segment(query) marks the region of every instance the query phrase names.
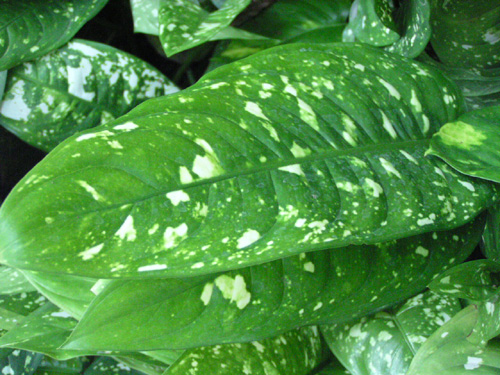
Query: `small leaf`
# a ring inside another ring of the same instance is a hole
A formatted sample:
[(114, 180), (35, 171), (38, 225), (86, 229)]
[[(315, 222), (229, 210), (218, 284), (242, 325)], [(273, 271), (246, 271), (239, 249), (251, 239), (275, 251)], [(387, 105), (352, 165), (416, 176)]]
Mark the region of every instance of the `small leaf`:
[(263, 375), (272, 374), (307, 375), (323, 361), (324, 354), (321, 336), (317, 327), (313, 326), (291, 331), (278, 336), (260, 341), (240, 344), (229, 344), (198, 348), (187, 350), (163, 375), (201, 375), (210, 374), (225, 375), (242, 374)]
[[(0, 123), (26, 142), (45, 151), (49, 151), (66, 138), (78, 132), (112, 120), (124, 114), (146, 99), (179, 91), (164, 75), (150, 65), (135, 57), (114, 48), (98, 43), (82, 40), (74, 40), (62, 48), (38, 60), (23, 64), (9, 71), (6, 91), (3, 100), (0, 104)], [(113, 143), (113, 147), (120, 149), (119, 143)]]
[(353, 44), (298, 45), (292, 44), (271, 49), (213, 71), (194, 86), (178, 94), (147, 101), (118, 120), (69, 138), (54, 150), (21, 181), (0, 209), (0, 261), (10, 266), (35, 271), (72, 274), (94, 278), (145, 278), (200, 275), (235, 269), (315, 250), (381, 242), (464, 225), (498, 199), (498, 185), (461, 175), (436, 158), (422, 157), (436, 128), (462, 112), (463, 101), (452, 83), (437, 71), (371, 47)]
[(78, 30), (99, 12), (106, 4), (108, 0), (68, 0), (64, 1), (54, 0), (46, 0), (42, 1), (36, 0), (10, 1), (4, 0), (1, 3), (2, 11), (0, 15), (0, 60), (0, 71), (9, 69), (24, 62), (36, 59), (65, 44), (76, 34)]
[(439, 294), (448, 294), (458, 298), (467, 299), (474, 301), (484, 301), (489, 299), (498, 293), (498, 289), (500, 280), (500, 264), (489, 260), (478, 260), (461, 264), (446, 271), (434, 280), (429, 286), (430, 289)]
[(389, 310), (345, 324), (338, 324), (331, 326), (321, 326), (322, 332), (330, 348), (335, 355), (347, 368), (353, 375), (369, 375), (374, 374), (395, 375), (406, 374), (413, 356), (420, 347), (433, 332), (445, 323), (461, 309), (458, 299), (451, 297), (442, 297), (430, 292), (426, 292), (410, 299), (401, 305)]
[(3, 266), (0, 266), (0, 295), (5, 294), (18, 294), (24, 292), (32, 292), (36, 290), (21, 272), (15, 269)]
[(355, 0), (352, 5), (348, 24), (344, 31), (344, 41), (349, 42), (359, 41), (365, 43), (379, 47), (390, 45), (400, 39), (400, 35), (395, 31), (385, 25), (378, 13), (380, 9), (380, 3), (384, 3), (384, 1), (368, 0)]
[(498, 203), (489, 208), (488, 211), (486, 224), (485, 231), (483, 235), (483, 241), (484, 243), (483, 250), (487, 258), (500, 264), (500, 204)]
[(253, 341), (288, 331), (298, 326), (330, 322), (341, 322), (359, 317), (399, 302), (422, 290), (433, 278), (455, 262), (461, 262), (472, 252), (482, 233), (482, 223), (476, 222), (454, 231), (421, 235), (378, 245), (353, 247), (309, 253), (228, 273), (195, 278), (118, 281), (109, 284), (94, 300), (65, 347), (82, 349), (147, 350), (195, 347), (231, 342)]
[(144, 33), (152, 35), (159, 35), (159, 23), (158, 19), (160, 6), (160, 0), (130, 0), (131, 7), (134, 25), (134, 32), (139, 33)]
[(190, 0), (161, 0), (160, 4), (159, 19), (160, 26), (159, 31), (160, 39), (165, 53), (169, 56), (194, 47), (212, 39), (220, 32), (227, 28), (236, 17), (240, 13), (250, 4), (251, 0), (227, 0), (222, 8), (212, 13), (207, 12)]
[(497, 182), (500, 182), (500, 152), (498, 148), (498, 144), (500, 140), (499, 126), (500, 122), (500, 106), (494, 106), (481, 109), (464, 114), (455, 121), (445, 124), (433, 137), (427, 154), (438, 156), (460, 172), (464, 174)]

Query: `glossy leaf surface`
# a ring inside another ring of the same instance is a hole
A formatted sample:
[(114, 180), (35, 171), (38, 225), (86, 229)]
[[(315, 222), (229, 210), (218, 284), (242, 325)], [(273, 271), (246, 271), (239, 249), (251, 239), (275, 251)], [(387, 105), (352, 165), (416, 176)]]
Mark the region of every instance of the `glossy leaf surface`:
[(0, 5), (2, 11), (0, 15), (0, 71), (9, 69), (26, 61), (32, 60), (42, 56), (68, 42), (84, 24), (96, 15), (104, 6), (108, 0), (69, 0), (65, 1), (53, 0), (27, 0), (19, 1), (1, 0)]
[(436, 293), (453, 295), (458, 298), (467, 299), (475, 301), (484, 301), (489, 299), (498, 293), (498, 286), (500, 279), (500, 264), (487, 260), (478, 260), (461, 264), (446, 271), (434, 280), (428, 287)]
[(431, 41), (433, 48), (441, 61), (447, 65), (458, 67), (496, 69), (500, 61), (500, 26), (498, 19), (500, 12), (500, 4), (495, 0), (476, 1), (460, 0), (432, 0), (431, 23), (433, 33)]
[(138, 32), (143, 33), (154, 35), (159, 35), (159, 24), (158, 20), (160, 4), (160, 0), (130, 0), (131, 8), (133, 17), (134, 27), (134, 32)]
[(211, 59), (209, 70), (213, 70), (216, 67), (235, 61), (276, 45), (296, 42), (325, 43), (338, 42), (342, 41), (342, 32), (345, 27), (351, 4), (350, 0), (333, 1), (325, 0), (317, 0), (313, 2), (306, 0), (280, 0), (251, 20), (240, 26), (245, 30), (273, 39), (265, 40), (233, 40), (229, 42), (221, 42)]
[(0, 211), (0, 262), (23, 269), (65, 273), (98, 278), (143, 278), (205, 274), (256, 264), (308, 251), (366, 243), (376, 243), (432, 231), (449, 229), (464, 224), (498, 199), (497, 185), (458, 174), (437, 158), (423, 158), (430, 137), (440, 125), (461, 114), (463, 101), (452, 84), (440, 73), (392, 54), (354, 44), (307, 46), (296, 44), (273, 49), (215, 70), (191, 89), (144, 103), (120, 119), (66, 140), (21, 180)]
[(221, 8), (211, 13), (208, 12), (195, 3), (189, 0), (160, 0), (159, 21), (160, 25), (159, 34), (165, 53), (169, 56), (194, 47), (210, 40), (226, 39), (231, 38), (250, 38), (252, 39), (260, 37), (238, 29), (232, 29), (230, 34), (224, 35), (233, 20), (250, 4), (251, 0), (227, 0)]
[(276, 374), (299, 375), (307, 375), (324, 360), (321, 336), (317, 326), (302, 328), (282, 334), (276, 337), (254, 342), (239, 344), (229, 344), (198, 348), (187, 350), (163, 375), (182, 375), (186, 374), (195, 375), (215, 374), (220, 375), (246, 374), (259, 375)]
[(347, 368), (354, 375), (370, 375), (374, 374), (395, 375), (406, 374), (414, 355), (427, 338), (462, 309), (457, 298), (451, 297), (442, 297), (430, 292), (425, 292), (410, 299), (401, 305), (369, 317), (343, 324), (321, 327), (322, 332), (330, 348), (335, 355)]
[(454, 121), (446, 124), (433, 136), (428, 154), (438, 156), (462, 173), (473, 176), (497, 182), (500, 182), (500, 153), (498, 146), (500, 139), (500, 106), (494, 106), (466, 113)]
[(0, 123), (26, 142), (45, 151), (49, 151), (69, 136), (81, 131), (110, 121), (124, 114), (147, 99), (172, 93), (179, 90), (162, 73), (140, 59), (114, 48), (98, 43), (82, 40), (74, 40), (62, 48), (40, 59), (25, 63), (9, 71), (6, 91), (3, 99), (0, 103)]
[[(68, 342), (67, 347), (80, 349), (149, 350), (164, 348), (185, 348), (231, 342), (251, 341), (273, 336), (302, 325), (332, 322), (341, 322), (355, 318), (399, 302), (422, 290), (435, 276), (454, 263), (463, 261), (471, 252), (477, 243), (482, 232), (482, 223), (476, 222), (454, 231), (422, 235), (379, 245), (354, 247), (309, 253), (224, 274), (192, 279), (172, 279), (117, 282), (109, 284), (95, 299)], [(137, 310), (137, 304), (144, 307)]]

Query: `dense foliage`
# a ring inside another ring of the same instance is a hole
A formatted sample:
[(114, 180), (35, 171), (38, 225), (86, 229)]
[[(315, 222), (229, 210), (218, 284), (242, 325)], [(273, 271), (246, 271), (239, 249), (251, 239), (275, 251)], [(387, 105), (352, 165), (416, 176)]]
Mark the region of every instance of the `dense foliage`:
[(26, 1), (0, 0), (0, 189), (0, 373), (11, 374), (290, 375), (421, 375), (498, 374), (500, 370), (500, 91), (500, 5), (497, 0), (110, 0)]

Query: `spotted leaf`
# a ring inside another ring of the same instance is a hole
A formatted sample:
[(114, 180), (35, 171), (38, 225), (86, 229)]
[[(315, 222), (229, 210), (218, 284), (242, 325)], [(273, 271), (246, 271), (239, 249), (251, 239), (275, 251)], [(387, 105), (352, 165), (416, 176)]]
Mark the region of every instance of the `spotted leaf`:
[(307, 375), (319, 365), (325, 359), (321, 335), (317, 326), (302, 328), (288, 332), (273, 338), (241, 344), (229, 344), (198, 348), (187, 350), (163, 375), (201, 375), (213, 373), (220, 375), (247, 374), (257, 375), (276, 374)]
[(235, 61), (276, 45), (298, 42), (323, 43), (340, 42), (342, 38), (342, 32), (345, 27), (351, 4), (350, 0), (333, 1), (327, 0), (317, 0), (313, 2), (306, 0), (280, 0), (252, 19), (240, 26), (242, 29), (268, 37), (269, 40), (241, 40), (224, 41), (220, 43), (211, 59), (209, 70), (213, 70), (216, 67)]
[(498, 21), (500, 13), (500, 4), (495, 0), (476, 1), (472, 2), (467, 0), (432, 0), (431, 25), (433, 31), (431, 41), (433, 49), (444, 64), (456, 67), (481, 68), (496, 71), (500, 62), (500, 25)]
[(335, 355), (348, 369), (353, 375), (370, 375), (374, 374), (395, 375), (406, 374), (414, 355), (428, 337), (460, 311), (461, 307), (458, 299), (451, 297), (441, 297), (431, 292), (426, 292), (409, 299), (404, 303), (392, 309), (367, 317), (347, 323), (321, 327), (322, 332), (330, 348)]
[[(83, 373), (83, 375), (106, 375), (110, 374), (117, 375), (143, 375), (144, 373), (136, 370), (124, 364), (119, 362), (112, 358), (108, 357), (100, 357), (93, 362)], [(152, 374), (159, 374), (156, 371)]]
[(476, 301), (484, 301), (489, 299), (498, 292), (498, 284), (500, 280), (500, 264), (485, 259), (463, 263), (453, 268), (438, 276), (428, 287), (436, 293), (452, 295), (461, 298)]
[(131, 8), (133, 17), (134, 27), (134, 31), (153, 35), (159, 35), (159, 22), (158, 20), (160, 4), (160, 0), (130, 0)]
[[(419, 349), (412, 361), (407, 375), (426, 375), (431, 374), (456, 375), (474, 373), (489, 375), (497, 374), (500, 368), (500, 342), (496, 339), (490, 340), (499, 334), (499, 330), (484, 329), (482, 317), (491, 322), (491, 313), (498, 315), (498, 302), (493, 310), (488, 311), (473, 304), (461, 311), (432, 335)], [(487, 339), (478, 341), (478, 328)]]
[(42, 354), (17, 350), (0, 349), (0, 373), (4, 375), (33, 375), (37, 369), (43, 358)]
[(77, 32), (80, 28), (92, 18), (104, 7), (108, 0), (69, 0), (65, 1), (53, 0), (25, 0), (21, 1), (1, 0), (0, 5), (2, 11), (0, 15), (0, 71), (9, 69), (23, 62), (32, 60), (42, 56), (68, 42)]
[(500, 139), (500, 106), (494, 106), (466, 113), (454, 121), (446, 124), (433, 136), (428, 154), (438, 156), (462, 173), (500, 183), (500, 152), (498, 148), (498, 143)]
[[(124, 114), (146, 99), (179, 91), (164, 75), (150, 65), (135, 57), (114, 48), (98, 43), (82, 40), (74, 40), (62, 48), (40, 59), (23, 64), (9, 71), (7, 87), (3, 100), (0, 104), (0, 124), (28, 143), (45, 151), (49, 151), (66, 138), (78, 132), (107, 122)], [(114, 146), (119, 149), (119, 145)]]
[(246, 31), (229, 27), (231, 23), (250, 3), (250, 0), (227, 0), (221, 8), (211, 13), (208, 12), (195, 3), (189, 0), (163, 0), (160, 2), (159, 19), (159, 36), (165, 53), (169, 56), (197, 46), (210, 40), (233, 39), (266, 39), (266, 38)]
[(7, 294), (17, 294), (25, 292), (32, 292), (36, 290), (21, 272), (15, 269), (3, 266), (0, 266), (0, 295)]
[(88, 349), (153, 350), (163, 348), (181, 348), (257, 340), (288, 331), (298, 326), (330, 322), (341, 322), (355, 318), (399, 302), (419, 292), (445, 268), (462, 261), (470, 254), (480, 238), (483, 218), (478, 221), (453, 231), (421, 235), (379, 245), (354, 247), (308, 253), (265, 264), (221, 274), (198, 278), (118, 281), (108, 284), (92, 303), (67, 344), (69, 348)]
[(76, 135), (59, 145), (19, 183), (0, 209), (0, 262), (17, 268), (103, 278), (144, 278), (206, 274), (257, 264), (308, 251), (386, 241), (432, 231), (450, 229), (464, 224), (498, 199), (497, 185), (459, 174), (439, 159), (423, 157), (431, 136), (443, 124), (458, 116), (464, 103), (455, 88), (441, 73), (393, 54), (355, 44), (320, 45), (313, 47), (294, 44), (275, 48), (214, 70), (191, 89), (143, 103), (120, 119)]
[(500, 204), (497, 203), (488, 209), (488, 213), (486, 225), (485, 230), (483, 237), (483, 250), (487, 258), (499, 263), (500, 263)]

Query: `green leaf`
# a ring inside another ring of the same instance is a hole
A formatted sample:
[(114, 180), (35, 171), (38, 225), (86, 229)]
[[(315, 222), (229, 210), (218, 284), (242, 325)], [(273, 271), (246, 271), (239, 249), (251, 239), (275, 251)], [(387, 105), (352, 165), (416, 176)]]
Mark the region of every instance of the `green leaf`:
[[(161, 0), (159, 14), (159, 36), (165, 53), (170, 56), (212, 40), (227, 38), (222, 35), (216, 36), (230, 25), (235, 18), (240, 13), (250, 4), (251, 0), (227, 0), (224, 4), (222, 8), (212, 13), (207, 12), (190, 0)], [(242, 31), (240, 36), (244, 37), (249, 34)], [(232, 37), (238, 37), (238, 35), (233, 33)]]
[(297, 329), (269, 339), (240, 344), (228, 344), (209, 347), (203, 347), (187, 350), (163, 375), (198, 375), (213, 374), (222, 375), (245, 374), (259, 375), (276, 374), (299, 375), (307, 375), (323, 361), (324, 354), (321, 336), (317, 327), (313, 326)]
[(127, 366), (109, 357), (101, 357), (92, 363), (92, 364), (82, 375), (107, 375), (111, 374), (118, 375), (141, 375), (142, 373)]
[(436, 230), (445, 230), (464, 224), (498, 199), (497, 185), (458, 174), (437, 158), (423, 158), (429, 139), (439, 126), (461, 113), (463, 102), (453, 85), (437, 71), (374, 48), (353, 44), (307, 46), (295, 44), (282, 46), (217, 69), (186, 91), (145, 102), (118, 120), (74, 136), (61, 144), (27, 175), (5, 201), (0, 212), (0, 261), (15, 268), (100, 278), (144, 278), (206, 274), (248, 266), (312, 250), (382, 242)]
[(500, 12), (500, 4), (495, 0), (476, 1), (460, 0), (433, 0), (431, 11), (431, 26), (433, 31), (431, 41), (433, 49), (444, 64), (457, 67), (497, 69), (500, 62), (500, 26), (498, 19)]
[(487, 258), (499, 263), (500, 263), (500, 204), (497, 203), (489, 208), (488, 211), (486, 224), (485, 231), (483, 235), (483, 243), (484, 241), (483, 251)]
[(1, 71), (0, 74), (0, 100), (2, 100), (4, 93), (7, 77), (7, 71)]
[(489, 107), (467, 113), (461, 116), (455, 121), (445, 124), (433, 137), (427, 154), (438, 156), (459, 171), (465, 174), (497, 182), (500, 182), (500, 153), (498, 149), (498, 143), (500, 140), (499, 123), (500, 119), (500, 106)]
[(159, 35), (159, 23), (158, 19), (160, 6), (160, 0), (130, 0), (131, 7), (133, 18), (134, 28), (134, 32), (139, 33), (144, 33), (152, 35)]
[(86, 363), (89, 360), (85, 357), (74, 358), (69, 360), (63, 361), (59, 361), (46, 356), (44, 356), (40, 364), (37, 368), (35, 375), (50, 375), (77, 374), (81, 374), (83, 370), (85, 361)]
[[(497, 374), (500, 369), (500, 346), (498, 341), (493, 340), (488, 343), (475, 341), (473, 332), (476, 327), (478, 320), (484, 313), (479, 310), (476, 305), (470, 305), (455, 316), (432, 335), (419, 350), (413, 360), (407, 375), (426, 375), (433, 374), (454, 375), (467, 374), (473, 371), (479, 374), (489, 375)], [(499, 310), (494, 310), (497, 315)]]
[(95, 351), (90, 352), (86, 352), (71, 350), (60, 350), (58, 349), (68, 336), (77, 323), (71, 316), (50, 303), (47, 303), (21, 320), (18, 325), (5, 334), (0, 339), (0, 347), (6, 347), (39, 352), (50, 356), (59, 360), (64, 360), (82, 355), (95, 354)]
[(355, 0), (352, 5), (349, 18), (349, 22), (344, 31), (344, 41), (349, 42), (354, 42), (355, 40), (372, 45), (380, 47), (392, 44), (400, 39), (400, 35), (395, 31), (384, 24), (378, 12), (381, 3), (385, 1), (367, 0)]
[(345, 324), (339, 324), (331, 326), (321, 326), (322, 332), (330, 348), (335, 355), (347, 368), (353, 375), (367, 375), (376, 374), (393, 375), (406, 374), (413, 356), (430, 335), (462, 309), (457, 298), (451, 297), (442, 297), (430, 292), (426, 292), (410, 299), (401, 305), (389, 310)]
[(500, 264), (495, 262), (483, 259), (464, 263), (454, 267), (446, 271), (434, 280), (428, 287), (436, 293), (445, 294), (450, 294), (458, 298), (469, 299), (475, 301), (483, 301), (491, 298), (498, 293), (498, 284), (500, 280)]
[(37, 292), (23, 292), (18, 294), (0, 295), (0, 330), (9, 330), (17, 326), (17, 324), (33, 311), (34, 311), (47, 302), (47, 300)]
[(3, 266), (0, 266), (0, 295), (5, 294), (18, 294), (24, 292), (32, 292), (36, 290), (21, 272), (15, 269)]
[(81, 318), (86, 309), (97, 293), (95, 287), (99, 280), (68, 275), (62, 275), (49, 273), (29, 272), (24, 272), (26, 278), (45, 296), (54, 304), (77, 319)]
[(325, 43), (338, 42), (342, 41), (342, 32), (345, 27), (351, 4), (350, 0), (333, 1), (327, 0), (317, 0), (313, 2), (306, 0), (280, 0), (248, 22), (242, 25), (243, 29), (273, 39), (265, 40), (234, 40), (230, 42), (223, 42), (215, 52), (211, 59), (209, 70), (213, 70), (216, 67), (232, 62), (281, 43), (285, 44), (294, 42)]
[(64, 1), (54, 0), (28, 0), (18, 1), (2, 0), (0, 4), (2, 9), (0, 16), (0, 71), (9, 69), (24, 62), (32, 60), (42, 56), (68, 42), (77, 32), (80, 28), (92, 18), (104, 7), (108, 0), (68, 0)]
[(351, 373), (343, 367), (340, 363), (336, 362), (335, 362), (331, 364), (330, 364), (323, 369), (321, 371), (317, 372), (317, 375), (350, 375)]
[[(149, 356), (144, 355), (140, 353), (135, 352), (133, 353), (124, 353), (120, 356), (112, 357), (119, 362), (118, 366), (122, 369), (128, 368), (136, 370), (147, 375), (162, 375), (168, 367), (165, 362), (156, 360)], [(179, 357), (177, 355), (176, 359)]]
[(119, 117), (147, 99), (179, 91), (164, 75), (150, 65), (135, 57), (114, 48), (98, 43), (82, 40), (74, 40), (62, 48), (38, 60), (23, 64), (13, 69), (9, 73), (5, 95), (0, 105), (0, 123), (26, 142), (45, 151), (49, 151), (66, 138), (82, 130), (97, 126)]
[(412, 58), (419, 56), (423, 52), (431, 37), (430, 16), (430, 7), (429, 0), (408, 0), (402, 2), (400, 7), (395, 12), (395, 19), (401, 35), (400, 39), (385, 48), (388, 51)]
[(228, 273), (197, 278), (118, 281), (109, 284), (94, 300), (66, 345), (70, 348), (108, 350), (151, 350), (163, 348), (185, 348), (231, 342), (253, 341), (288, 331), (298, 326), (331, 322), (341, 322), (359, 317), (402, 301), (420, 291), (445, 268), (462, 261), (469, 255), (479, 240), (482, 230), (481, 220), (454, 231), (427, 234), (372, 246), (363, 246), (309, 253)]
[(0, 349), (0, 373), (4, 375), (33, 375), (41, 362), (44, 355), (35, 353), (17, 350), (10, 350)]

